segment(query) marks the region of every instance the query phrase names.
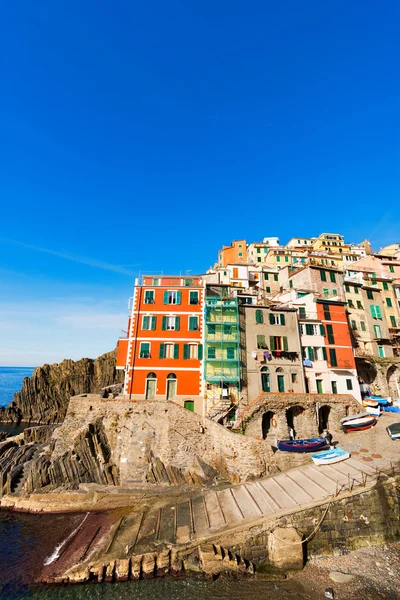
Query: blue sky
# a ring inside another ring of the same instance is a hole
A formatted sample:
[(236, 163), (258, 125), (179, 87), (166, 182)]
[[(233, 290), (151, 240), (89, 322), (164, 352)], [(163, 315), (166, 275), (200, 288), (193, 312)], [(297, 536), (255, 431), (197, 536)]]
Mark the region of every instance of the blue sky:
[(252, 241), (277, 234), (283, 242), (296, 235), (311, 236), (327, 231), (343, 233), (349, 242), (370, 238), (375, 248), (400, 239), (399, 180), (399, 2), (389, 2), (254, 1), (184, 2), (132, 2), (21, 0), (3, 4), (0, 25), (1, 78), (0, 83), (1, 142), (0, 147), (0, 364), (29, 365), (100, 354), (114, 347), (120, 329), (125, 327), (127, 302), (137, 271), (202, 272), (215, 261), (218, 248), (240, 236)]

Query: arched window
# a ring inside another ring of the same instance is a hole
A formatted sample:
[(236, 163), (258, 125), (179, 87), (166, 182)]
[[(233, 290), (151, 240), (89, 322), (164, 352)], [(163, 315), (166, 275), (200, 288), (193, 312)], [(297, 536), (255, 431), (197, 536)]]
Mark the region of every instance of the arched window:
[(270, 378), (269, 371), (268, 367), (262, 367), (260, 372), (261, 374), (261, 381), (262, 391), (266, 392), (270, 392)]
[(284, 372), (283, 368), (279, 367), (277, 368), (276, 369), (276, 373), (282, 373)]
[(154, 399), (156, 394), (157, 382), (157, 377), (155, 373), (153, 372), (149, 372), (146, 379), (145, 390), (145, 398), (148, 399)]
[(173, 400), (176, 398), (177, 390), (177, 378), (175, 374), (174, 373), (170, 373), (167, 377), (166, 388), (166, 399), (169, 400)]

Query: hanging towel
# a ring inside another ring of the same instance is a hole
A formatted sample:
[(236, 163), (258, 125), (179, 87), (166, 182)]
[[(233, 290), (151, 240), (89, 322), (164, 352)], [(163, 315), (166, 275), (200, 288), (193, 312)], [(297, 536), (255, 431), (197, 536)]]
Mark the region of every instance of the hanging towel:
[(266, 349), (263, 353), (264, 358), (268, 360), (271, 358), (271, 355), (269, 351), (267, 350)]
[(257, 353), (256, 351), (252, 351), (251, 355), (252, 357), (252, 358), (256, 359), (257, 357)]
[(307, 358), (303, 360), (303, 365), (307, 367), (312, 367), (312, 362)]

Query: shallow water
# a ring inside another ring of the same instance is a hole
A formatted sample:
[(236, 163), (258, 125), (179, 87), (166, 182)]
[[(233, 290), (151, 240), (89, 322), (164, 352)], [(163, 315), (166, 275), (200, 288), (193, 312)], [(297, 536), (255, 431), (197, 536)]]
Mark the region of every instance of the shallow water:
[(24, 378), (32, 375), (33, 371), (33, 367), (6, 367), (0, 366), (0, 406), (6, 406), (13, 401), (13, 394), (20, 391)]

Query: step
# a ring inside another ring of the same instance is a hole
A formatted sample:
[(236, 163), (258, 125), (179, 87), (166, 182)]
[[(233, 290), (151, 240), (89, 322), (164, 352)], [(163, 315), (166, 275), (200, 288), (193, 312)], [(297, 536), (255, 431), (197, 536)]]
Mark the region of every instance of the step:
[(183, 543), (187, 543), (190, 539), (193, 533), (192, 528), (192, 521), (191, 506), (189, 501), (182, 503), (177, 505), (176, 510), (177, 510), (176, 529), (176, 539), (178, 544)]
[(211, 529), (219, 529), (226, 526), (226, 521), (221, 509), (219, 501), (216, 492), (209, 492), (204, 495), (205, 505)]
[(244, 515), (241, 510), (236, 499), (232, 492), (232, 488), (228, 488), (217, 493), (222, 511), (224, 515), (227, 524), (231, 525), (231, 524), (239, 522), (244, 519)]
[(162, 541), (168, 542), (172, 544), (175, 543), (176, 539), (175, 530), (176, 532), (176, 508), (173, 504), (173, 506), (166, 506), (161, 509), (161, 513), (160, 524), (158, 534), (158, 539)]
[(251, 495), (258, 506), (260, 510), (263, 515), (270, 515), (274, 513), (275, 509), (268, 497), (264, 489), (255, 482), (250, 483), (246, 483), (246, 488)]
[(263, 515), (263, 512), (245, 485), (235, 487), (231, 489), (232, 493), (238, 504), (241, 512), (245, 518), (257, 518)]
[(306, 495), (306, 496), (309, 499), (304, 501), (308, 502), (311, 500), (319, 500), (325, 497), (326, 493), (323, 489), (308, 478), (304, 475), (303, 471), (299, 469), (300, 470), (292, 470), (285, 473), (286, 478), (287, 477), (297, 484)]
[(271, 477), (262, 481), (263, 486), (269, 493), (278, 506), (279, 508), (278, 510), (293, 508), (299, 505), (278, 482), (275, 477)]
[(158, 527), (159, 514), (158, 511), (153, 511), (146, 514), (141, 524), (137, 540), (136, 549), (141, 546), (148, 547), (148, 545), (155, 541)]
[(377, 477), (377, 470), (375, 466), (373, 466), (373, 463), (369, 463), (369, 464), (363, 461), (362, 462), (358, 460), (351, 457), (344, 463), (364, 472), (370, 476), (375, 477)]
[(302, 472), (314, 482), (320, 486), (326, 491), (326, 496), (330, 495), (335, 494), (338, 488), (337, 480), (324, 473), (324, 468), (320, 469), (311, 465), (307, 465)]
[(210, 524), (208, 520), (208, 516), (206, 511), (205, 504), (204, 496), (198, 496), (192, 499), (193, 520), (194, 526), (194, 534), (198, 537), (203, 535), (209, 533), (210, 529)]

